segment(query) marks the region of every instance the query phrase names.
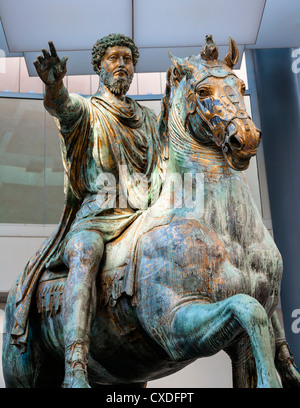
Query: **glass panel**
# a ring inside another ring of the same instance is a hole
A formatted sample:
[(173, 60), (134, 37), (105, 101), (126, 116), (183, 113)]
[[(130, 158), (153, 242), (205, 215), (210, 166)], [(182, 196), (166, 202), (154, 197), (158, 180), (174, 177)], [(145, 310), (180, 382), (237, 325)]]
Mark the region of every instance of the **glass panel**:
[(76, 75), (72, 76), (68, 76), (68, 89), (69, 93), (79, 93), (85, 95), (90, 95), (91, 93), (91, 84), (90, 75)]
[(160, 73), (161, 89), (161, 93), (164, 94), (165, 92), (166, 85), (167, 79), (167, 74), (166, 72), (162, 72)]
[(20, 57), (10, 57), (8, 58), (1, 58), (1, 62), (0, 83), (0, 92), (6, 91), (13, 92), (19, 92), (19, 83), (20, 61)]
[(0, 215), (0, 223), (43, 223), (44, 203), (44, 142), (43, 138), (44, 126), (44, 112), (43, 101), (37, 100), (25, 100), (0, 98), (0, 206), (1, 210)]
[(60, 147), (59, 136), (56, 124), (50, 114), (46, 113), (46, 128), (45, 171), (45, 224), (57, 224), (61, 216), (64, 202), (64, 172), (61, 155)]
[(246, 63), (245, 52), (242, 57), (242, 59), (240, 69), (234, 70), (233, 70), (239, 78), (243, 80), (245, 82), (246, 88), (247, 90), (248, 88), (248, 79), (247, 74)]
[(127, 94), (130, 95), (137, 95), (138, 93), (138, 82), (137, 84), (138, 80), (138, 74), (134, 74), (134, 76), (131, 84)]
[(139, 95), (152, 94), (161, 94), (161, 86), (160, 73), (138, 73), (138, 79), (137, 77), (138, 83), (138, 93)]
[(24, 58), (20, 58), (20, 92), (23, 93), (43, 93), (43, 83), (39, 77), (29, 77), (29, 76), (25, 60)]
[[(260, 189), (258, 175), (257, 161), (257, 157), (255, 156), (251, 158), (249, 167), (248, 168), (244, 173), (245, 175), (250, 189), (254, 200), (260, 213), (261, 214), (262, 214)], [(251, 105), (250, 96), (246, 95), (244, 98), (247, 111), (250, 116), (252, 116), (251, 113)]]
[(2, 49), (0, 49), (0, 73), (5, 73), (6, 71), (6, 55), (4, 50)]
[(91, 93), (92, 95), (95, 94), (98, 89), (99, 85), (99, 76), (95, 74), (96, 75), (91, 75)]
[(159, 115), (161, 108), (161, 101), (159, 100), (141, 100), (143, 101), (139, 101), (140, 105), (141, 105), (145, 106), (153, 110), (157, 116)]

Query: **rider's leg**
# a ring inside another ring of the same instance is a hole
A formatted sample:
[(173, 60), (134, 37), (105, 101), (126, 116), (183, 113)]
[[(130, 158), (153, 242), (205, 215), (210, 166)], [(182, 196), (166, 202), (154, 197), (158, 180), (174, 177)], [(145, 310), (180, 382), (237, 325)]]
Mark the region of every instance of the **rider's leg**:
[(65, 353), (65, 374), (64, 387), (82, 388), (89, 387), (87, 379), (87, 360), (89, 349), (89, 342), (92, 318), (96, 307), (96, 290), (95, 283), (101, 259), (103, 254), (104, 246), (102, 235), (96, 231), (84, 231), (76, 233), (68, 242), (65, 248), (64, 255), (65, 261), (69, 268), (69, 273), (64, 292), (63, 311), (64, 331)]

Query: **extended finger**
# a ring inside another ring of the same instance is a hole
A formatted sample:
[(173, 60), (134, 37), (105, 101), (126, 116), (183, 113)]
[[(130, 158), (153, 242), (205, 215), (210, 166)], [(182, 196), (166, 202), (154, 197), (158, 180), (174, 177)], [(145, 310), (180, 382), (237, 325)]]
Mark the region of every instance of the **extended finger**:
[(38, 55), (37, 58), (37, 60), (41, 65), (44, 61), (44, 59), (42, 55)]
[(48, 42), (51, 54), (53, 57), (57, 57), (58, 56), (54, 45), (52, 41), (50, 41)]
[(36, 59), (33, 63), (33, 64), (38, 72), (41, 70), (41, 66), (39, 61), (37, 60)]
[(42, 49), (43, 54), (45, 58), (49, 58), (50, 56), (49, 52), (45, 49)]
[(68, 59), (68, 57), (66, 56), (62, 58), (61, 59), (61, 65), (64, 67), (65, 66)]

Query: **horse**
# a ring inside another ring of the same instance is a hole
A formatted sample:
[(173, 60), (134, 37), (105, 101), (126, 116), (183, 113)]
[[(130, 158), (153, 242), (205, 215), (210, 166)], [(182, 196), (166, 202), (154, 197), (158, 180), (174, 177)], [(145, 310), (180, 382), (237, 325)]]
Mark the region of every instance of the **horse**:
[[(88, 379), (92, 389), (106, 386), (145, 387), (148, 382), (174, 373), (202, 357), (212, 356), (222, 349), (230, 356), (232, 363), (233, 387), (300, 387), (300, 379), (275, 311), (279, 301), (282, 262), (281, 255), (262, 221), (243, 174), (260, 143), (261, 135), (246, 111), (244, 101), (245, 86), (232, 70), (238, 59), (238, 48), (231, 38), (228, 52), (223, 61), (218, 59), (218, 49), (212, 38), (208, 36), (199, 56), (182, 59), (170, 55), (173, 64), (167, 73), (167, 84), (157, 128), (165, 147), (166, 175), (160, 196), (119, 238), (107, 245), (97, 280), (97, 311), (93, 317), (88, 364)], [(5, 311), (3, 370), (7, 388), (61, 388), (64, 376), (64, 350), (62, 310), (63, 293), (68, 271), (45, 269), (37, 288), (35, 299), (31, 306), (27, 350), (22, 353), (10, 342), (15, 307), (16, 285), (10, 290)]]

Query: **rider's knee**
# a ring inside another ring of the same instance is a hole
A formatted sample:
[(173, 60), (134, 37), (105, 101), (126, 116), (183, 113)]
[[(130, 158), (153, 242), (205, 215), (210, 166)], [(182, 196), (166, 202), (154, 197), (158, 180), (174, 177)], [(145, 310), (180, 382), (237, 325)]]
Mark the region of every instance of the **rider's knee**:
[(91, 264), (100, 262), (103, 254), (104, 248), (104, 243), (103, 238), (101, 234), (95, 231), (82, 231), (73, 235), (68, 241), (65, 247), (64, 253), (64, 257), (68, 264), (71, 262), (78, 262), (85, 263), (87, 262)]

